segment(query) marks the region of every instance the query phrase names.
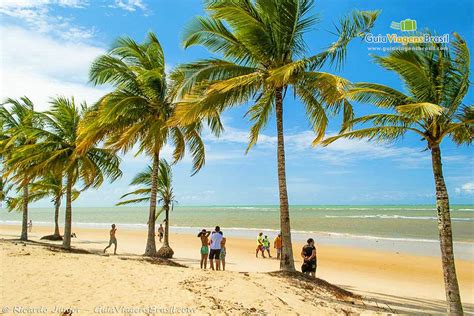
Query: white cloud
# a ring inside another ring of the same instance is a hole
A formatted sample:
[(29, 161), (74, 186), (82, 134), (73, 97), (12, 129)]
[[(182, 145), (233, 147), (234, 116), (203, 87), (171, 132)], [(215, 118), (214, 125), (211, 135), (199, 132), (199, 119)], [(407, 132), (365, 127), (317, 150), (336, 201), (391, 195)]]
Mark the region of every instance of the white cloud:
[(37, 110), (44, 110), (48, 105), (50, 98), (58, 95), (75, 96), (78, 101), (85, 100), (90, 103), (95, 101), (106, 92), (106, 88), (96, 88), (88, 84), (88, 72), (91, 62), (99, 55), (106, 51), (101, 48), (81, 43), (72, 43), (53, 39), (44, 34), (27, 30), (23, 28), (10, 26), (0, 26), (0, 34), (2, 41), (0, 52), (1, 60), (0, 97), (3, 101), (7, 96), (15, 98), (26, 95), (37, 105)]
[(71, 19), (52, 13), (51, 8), (55, 6), (70, 8), (83, 8), (88, 4), (87, 1), (81, 0), (4, 0), (0, 2), (0, 14), (12, 18), (16, 19), (21, 23), (25, 23), (32, 30), (42, 33), (54, 34), (66, 40), (80, 40), (93, 38), (95, 30), (73, 25)]
[(474, 182), (468, 182), (459, 187), (455, 188), (455, 192), (457, 193), (474, 194)]
[[(400, 167), (407, 168), (416, 168), (427, 165), (430, 160), (429, 155), (423, 152), (420, 148), (400, 147), (394, 145), (371, 142), (366, 140), (348, 139), (340, 139), (326, 147), (318, 147), (314, 148), (311, 144), (315, 137), (313, 132), (308, 130), (297, 133), (289, 134), (285, 135), (285, 144), (287, 156), (290, 158), (294, 155), (310, 155), (314, 159), (320, 160), (335, 165), (345, 165), (351, 162), (364, 159), (382, 159), (389, 158), (398, 163)], [(225, 131), (218, 139), (207, 132), (203, 138), (209, 143), (225, 143), (248, 144), (248, 131), (225, 126)], [(260, 134), (255, 150), (267, 151), (270, 149), (276, 150), (277, 138), (278, 137)], [(453, 161), (459, 161), (460, 157), (456, 157)]]
[(65, 7), (69, 7), (80, 8), (85, 6), (89, 2), (82, 0), (2, 0), (0, 3), (0, 8), (4, 9), (27, 8), (38, 8), (43, 6), (56, 4)]
[(119, 8), (130, 12), (134, 12), (138, 9), (145, 10), (147, 9), (145, 5), (142, 1), (143, 0), (115, 0), (115, 4), (110, 7)]

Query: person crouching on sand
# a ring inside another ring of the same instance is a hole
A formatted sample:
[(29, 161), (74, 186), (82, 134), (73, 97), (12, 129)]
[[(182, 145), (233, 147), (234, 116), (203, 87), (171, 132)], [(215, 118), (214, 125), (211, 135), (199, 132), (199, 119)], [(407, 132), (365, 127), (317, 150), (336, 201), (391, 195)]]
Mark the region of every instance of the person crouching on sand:
[(257, 257), (258, 259), (258, 252), (260, 251), (262, 255), (263, 258), (265, 258), (263, 244), (263, 234), (264, 233), (260, 232), (257, 238), (256, 259)]
[(201, 239), (202, 246), (201, 247), (200, 251), (201, 255), (201, 259), (200, 264), (201, 269), (207, 269), (207, 259), (209, 252), (209, 245), (208, 247), (209, 242), (209, 238), (208, 238), (211, 232), (210, 231), (206, 231), (206, 229), (204, 229), (196, 236)]
[(226, 239), (227, 238), (223, 237), (221, 243), (221, 250), (219, 258), (222, 265), (222, 270), (225, 271), (225, 266), (226, 248)]
[(115, 235), (117, 230), (115, 224), (113, 224), (111, 225), (112, 229), (110, 231), (110, 237), (109, 244), (104, 250), (104, 254), (108, 248), (113, 244), (114, 244), (114, 255), (116, 255), (117, 245), (117, 240)]
[(311, 237), (307, 241), (307, 243), (302, 249), (301, 255), (304, 261), (302, 267), (302, 272), (306, 274), (308, 274), (314, 277), (315, 277), (315, 274), (317, 265), (316, 248), (314, 245), (314, 241)]
[(274, 247), (276, 251), (277, 255), (277, 259), (280, 259), (282, 251), (282, 245), (281, 234), (278, 234), (276, 238), (275, 236), (274, 243)]
[(216, 263), (215, 269), (220, 271), (220, 260), (221, 244), (223, 236), (219, 226), (217, 226), (216, 225), (214, 233), (213, 231), (210, 238), (210, 254), (209, 252), (210, 266), (213, 271), (214, 269), (214, 259)]

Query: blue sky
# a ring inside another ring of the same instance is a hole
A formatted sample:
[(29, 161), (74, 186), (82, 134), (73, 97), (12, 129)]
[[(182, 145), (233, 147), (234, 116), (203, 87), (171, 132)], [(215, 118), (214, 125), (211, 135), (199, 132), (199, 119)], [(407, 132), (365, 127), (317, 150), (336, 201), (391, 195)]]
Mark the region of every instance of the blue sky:
[[(147, 31), (155, 31), (164, 47), (169, 69), (180, 63), (211, 56), (205, 49), (197, 47), (185, 50), (180, 46), (180, 37), (184, 28), (193, 16), (203, 14), (201, 0), (3, 0), (0, 5), (1, 67), (1, 98), (27, 95), (34, 101), (38, 109), (47, 109), (49, 98), (58, 95), (73, 96), (91, 103), (108, 91), (106, 87), (94, 87), (88, 84), (88, 67), (93, 59), (107, 50), (117, 37), (127, 35), (138, 41), (144, 40)], [(300, 103), (288, 95), (285, 101), (285, 129), (287, 148), (287, 175), (290, 204), (430, 204), (434, 202), (434, 190), (429, 153), (417, 137), (410, 135), (395, 144), (376, 144), (363, 141), (341, 140), (326, 148), (313, 149), (309, 145), (313, 137)], [(205, 133), (207, 149), (207, 164), (197, 175), (190, 177), (191, 164), (188, 157), (174, 168), (177, 199), (183, 205), (278, 204), (275, 143), (275, 125), (272, 120), (264, 131), (259, 143), (248, 155), (244, 155), (249, 124), (244, 117), (246, 105), (223, 113), (226, 132), (219, 140)], [(383, 34), (397, 32), (389, 28), (391, 21), (398, 22), (407, 18), (415, 19), (419, 29), (428, 28), (442, 34), (455, 31), (464, 36), (473, 52), (473, 1), (433, 1), (411, 0), (390, 1), (372, 0), (342, 0), (336, 1), (317, 1), (313, 11), (322, 19), (306, 37), (310, 53), (316, 53), (334, 41), (334, 23), (354, 8), (366, 10), (382, 9), (381, 14), (372, 33)], [(452, 203), (474, 203), (473, 150), (466, 147), (458, 148), (446, 139), (443, 145), (445, 175)], [(398, 78), (373, 64), (369, 55), (369, 44), (356, 39), (349, 46), (345, 67), (340, 71), (327, 69), (352, 81), (365, 81), (381, 83), (402, 89)], [(130, 179), (148, 163), (147, 158), (128, 154), (123, 157), (122, 169), (125, 174), (119, 181), (85, 193), (75, 203), (79, 206), (110, 206), (117, 202), (119, 196), (127, 192)], [(375, 108), (358, 103), (355, 108), (357, 115), (373, 113)], [(336, 132), (340, 123), (336, 117), (330, 124), (329, 133)], [(464, 100), (465, 104), (473, 104), (474, 94), (472, 90)], [(38, 204), (44, 207), (49, 203), (45, 201)]]

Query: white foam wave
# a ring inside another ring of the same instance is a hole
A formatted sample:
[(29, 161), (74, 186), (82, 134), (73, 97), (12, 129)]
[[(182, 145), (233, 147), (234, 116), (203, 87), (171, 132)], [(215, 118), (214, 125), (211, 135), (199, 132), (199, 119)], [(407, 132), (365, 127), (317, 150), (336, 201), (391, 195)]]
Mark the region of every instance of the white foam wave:
[[(369, 219), (373, 218), (378, 219), (399, 219), (420, 220), (437, 220), (437, 218), (436, 217), (424, 216), (413, 216), (397, 215), (393, 215), (378, 214), (374, 215), (326, 215), (325, 218), (358, 218)], [(474, 221), (474, 218), (451, 218), (452, 221), (465, 221), (470, 222)]]

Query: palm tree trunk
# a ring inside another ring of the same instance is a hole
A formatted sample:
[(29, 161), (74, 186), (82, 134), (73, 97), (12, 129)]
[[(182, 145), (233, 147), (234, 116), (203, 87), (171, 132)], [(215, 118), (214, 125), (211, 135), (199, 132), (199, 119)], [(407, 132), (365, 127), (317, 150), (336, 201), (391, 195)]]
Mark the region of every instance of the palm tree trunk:
[(63, 247), (67, 249), (71, 249), (71, 244), (72, 222), (72, 175), (68, 174), (67, 178), (66, 189), (66, 198), (65, 221), (64, 236), (63, 243)]
[(25, 183), (23, 189), (22, 211), (23, 212), (22, 225), (22, 230), (20, 240), (27, 241), (28, 239), (28, 207), (29, 193), (28, 186), (29, 182), (28, 179), (25, 179)]
[(283, 103), (282, 88), (276, 88), (276, 112), (277, 134), (277, 152), (278, 174), (279, 187), (280, 207), (280, 223), (282, 239), (282, 253), (280, 263), (280, 270), (293, 271), (295, 270), (291, 238), (291, 234), (289, 210), (288, 198), (286, 182), (285, 157), (283, 123)]
[(55, 218), (54, 216), (55, 226), (54, 237), (60, 237), (59, 226), (59, 215), (61, 200), (61, 195), (57, 195), (55, 199), (54, 206), (55, 204)]
[(167, 205), (164, 206), (165, 210), (165, 221), (166, 219), (165, 226), (165, 233), (163, 247), (169, 247), (169, 206)]
[(150, 201), (149, 213), (148, 228), (148, 234), (146, 247), (144, 255), (153, 257), (156, 256), (155, 230), (155, 229), (157, 194), (157, 186), (159, 166), (159, 152), (154, 154), (153, 159), (152, 171)]
[(439, 235), (445, 288), (447, 304), (447, 310), (450, 315), (462, 315), (463, 311), (458, 283), (456, 274), (453, 248), (452, 233), (452, 228), (450, 214), (448, 193), (446, 187), (443, 175), (442, 167), (441, 152), (439, 146), (431, 147), (432, 159), (432, 165), (436, 189), (437, 209)]

